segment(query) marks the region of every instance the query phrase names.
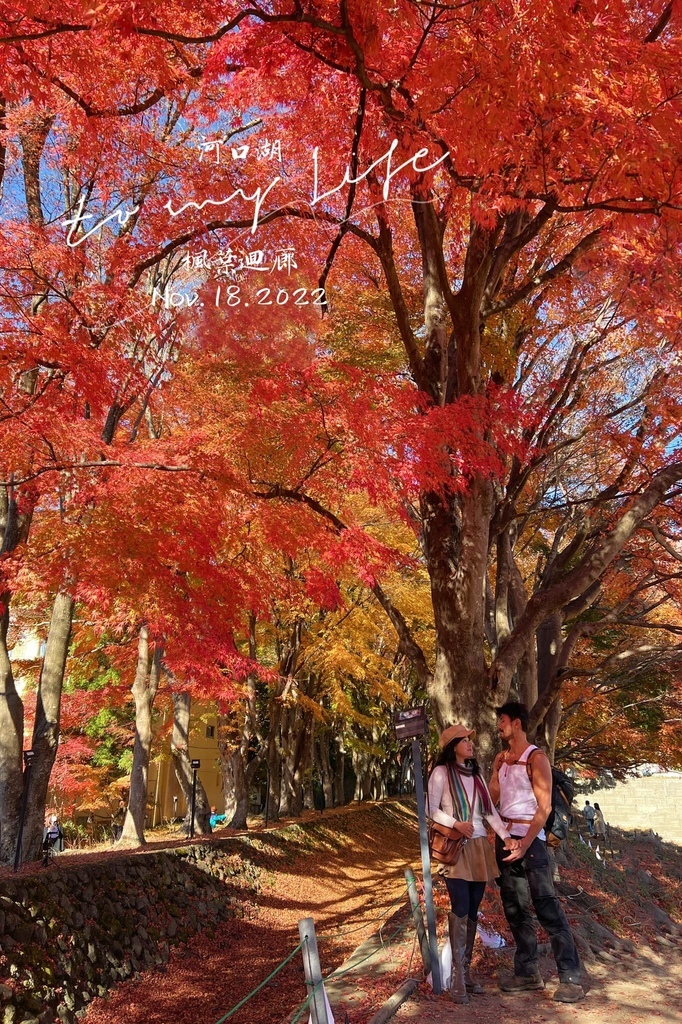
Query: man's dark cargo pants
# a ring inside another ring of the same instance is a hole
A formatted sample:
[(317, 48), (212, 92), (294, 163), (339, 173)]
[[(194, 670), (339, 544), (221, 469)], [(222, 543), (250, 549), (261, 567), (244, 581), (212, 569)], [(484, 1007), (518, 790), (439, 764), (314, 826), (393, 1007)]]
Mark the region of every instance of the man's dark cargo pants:
[(549, 935), (560, 981), (580, 984), (580, 963), (568, 922), (555, 891), (545, 843), (539, 839), (534, 840), (521, 860), (505, 863), (504, 858), (507, 854), (499, 836), (496, 843), (496, 854), (501, 876), (498, 880), (504, 912), (516, 943), (514, 974), (528, 978), (538, 972), (537, 939), (531, 908), (531, 902), (540, 923)]

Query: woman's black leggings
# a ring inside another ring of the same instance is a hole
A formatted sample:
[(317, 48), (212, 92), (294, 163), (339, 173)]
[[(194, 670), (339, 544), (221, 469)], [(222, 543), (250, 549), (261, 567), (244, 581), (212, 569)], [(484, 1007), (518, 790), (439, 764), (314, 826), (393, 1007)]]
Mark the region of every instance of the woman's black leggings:
[(458, 917), (468, 917), (473, 920), (477, 920), (478, 909), (484, 894), (486, 882), (482, 881), (469, 881), (462, 879), (445, 877), (446, 886), (450, 897), (452, 912)]

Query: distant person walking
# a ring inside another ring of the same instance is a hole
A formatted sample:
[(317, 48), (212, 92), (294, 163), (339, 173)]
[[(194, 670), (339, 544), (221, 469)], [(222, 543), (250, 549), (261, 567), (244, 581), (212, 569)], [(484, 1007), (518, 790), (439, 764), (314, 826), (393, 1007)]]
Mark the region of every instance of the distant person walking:
[(64, 834), (56, 814), (51, 814), (48, 819), (45, 826), (43, 836), (43, 862), (46, 866), (50, 856), (64, 851)]
[(593, 825), (595, 838), (605, 842), (605, 822), (603, 814), (598, 803), (594, 803), (594, 814)]
[(589, 836), (594, 836), (595, 808), (591, 806), (589, 801), (586, 801), (582, 813), (589, 831)]
[(111, 827), (112, 843), (115, 843), (121, 839), (127, 808), (127, 803), (122, 795), (119, 800), (116, 811), (112, 814)]
[(213, 829), (220, 825), (224, 824), (226, 820), (226, 814), (218, 814), (217, 807), (213, 805), (210, 809), (211, 812), (209, 822), (211, 829)]
[(483, 994), (483, 989), (470, 974), (470, 965), (477, 928), (478, 910), (488, 880), (496, 878), (499, 873), (494, 853), (487, 839), (486, 821), (500, 838), (500, 844), (509, 840), (510, 834), (494, 807), (488, 788), (473, 757), (475, 732), (457, 723), (445, 729), (438, 739), (441, 753), (429, 779), (428, 792), (430, 817), (467, 838), (455, 864), (441, 864), (438, 869), (445, 882), (451, 902), (451, 911), (448, 916), (449, 935), (452, 953), (452, 969), (450, 983), (451, 999), (457, 1003), (469, 1002), (469, 994)]
[(527, 735), (529, 712), (523, 703), (510, 701), (497, 709), (499, 735), (508, 748), (495, 759), (490, 785), (492, 798), (499, 801), (501, 817), (510, 830), (514, 847), (506, 857), (501, 841), (496, 844), (497, 861), (501, 872), (499, 883), (504, 912), (516, 942), (514, 974), (500, 980), (500, 990), (507, 992), (524, 992), (543, 989), (544, 983), (539, 970), (536, 932), (530, 908), (531, 900), (538, 919), (549, 935), (560, 982), (553, 999), (572, 1004), (584, 998), (580, 974), (580, 962), (569, 924), (555, 892), (545, 839), (544, 826), (551, 812), (552, 778), (550, 762), (545, 753), (528, 742)]

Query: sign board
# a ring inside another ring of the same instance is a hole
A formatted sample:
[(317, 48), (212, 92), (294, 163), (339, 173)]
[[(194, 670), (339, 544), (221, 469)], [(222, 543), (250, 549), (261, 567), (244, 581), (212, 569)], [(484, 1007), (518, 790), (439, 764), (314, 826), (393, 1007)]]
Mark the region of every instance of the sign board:
[(428, 730), (428, 724), (426, 714), (426, 710), (423, 706), (418, 708), (396, 711), (394, 715), (394, 727), (397, 739), (402, 740), (423, 736), (427, 734)]
[(191, 762), (191, 767), (194, 769), (199, 769), (201, 765), (201, 761), (198, 759), (192, 759)]

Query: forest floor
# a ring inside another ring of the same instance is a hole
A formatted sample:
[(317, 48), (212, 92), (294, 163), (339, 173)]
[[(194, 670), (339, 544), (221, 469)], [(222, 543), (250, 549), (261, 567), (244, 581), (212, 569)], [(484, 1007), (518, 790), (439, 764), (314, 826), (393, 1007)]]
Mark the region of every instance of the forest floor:
[[(119, 986), (108, 999), (95, 999), (87, 1010), (86, 1024), (216, 1024), (299, 944), (297, 920), (310, 915), (315, 921), (323, 975), (338, 969), (361, 942), (365, 962), (329, 986), (336, 1024), (366, 1024), (383, 1001), (409, 977), (422, 977), (420, 954), (407, 912), (404, 867), (419, 867), (416, 819), (410, 807), (392, 801), (317, 815), (300, 824), (284, 823), (275, 830), (287, 840), (288, 853), (268, 841), (269, 829), (250, 833), (249, 843), (259, 863), (258, 890), (242, 892), (243, 917), (232, 920), (216, 937), (199, 934), (186, 946), (173, 949), (166, 972), (150, 971)], [(511, 952), (475, 946), (474, 966), (487, 992), (468, 1006), (454, 1006), (446, 994), (435, 998), (424, 980), (393, 1019), (397, 1024), (453, 1022), (457, 1016), (485, 1024), (564, 1024), (578, 1020), (596, 1024), (682, 1021), (679, 995), (682, 990), (682, 934), (668, 918), (682, 908), (682, 849), (614, 832), (614, 854), (601, 861), (573, 835), (559, 888), (570, 920), (579, 935), (589, 991), (586, 1001), (569, 1007), (551, 1001), (557, 975), (551, 955), (541, 956), (547, 990), (523, 995), (503, 995), (497, 988), (497, 975), (511, 968)], [(295, 1020), (305, 994), (301, 955), (297, 953), (272, 982), (229, 1018), (230, 1024), (283, 1024)], [(495, 886), (488, 887), (482, 908), (486, 928), (496, 930), (511, 944)], [(446, 933), (447, 898), (443, 885), (435, 884), (440, 941)], [(366, 942), (381, 926), (381, 941)], [(224, 829), (215, 838), (232, 835)], [(308, 1021), (308, 1009), (298, 1019)]]

